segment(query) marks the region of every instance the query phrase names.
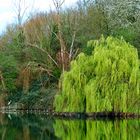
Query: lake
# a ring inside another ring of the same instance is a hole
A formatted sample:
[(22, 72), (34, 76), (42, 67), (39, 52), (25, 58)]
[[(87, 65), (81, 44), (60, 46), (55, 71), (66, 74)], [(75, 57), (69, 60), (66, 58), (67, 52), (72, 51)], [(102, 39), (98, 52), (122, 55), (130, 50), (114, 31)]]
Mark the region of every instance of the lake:
[(140, 140), (140, 120), (136, 119), (120, 120), (96, 119), (78, 120), (67, 120), (55, 118), (48, 117), (44, 115), (34, 115), (28, 114), (24, 115), (22, 114), (8, 115), (4, 114), (0, 114), (0, 139), (3, 140)]

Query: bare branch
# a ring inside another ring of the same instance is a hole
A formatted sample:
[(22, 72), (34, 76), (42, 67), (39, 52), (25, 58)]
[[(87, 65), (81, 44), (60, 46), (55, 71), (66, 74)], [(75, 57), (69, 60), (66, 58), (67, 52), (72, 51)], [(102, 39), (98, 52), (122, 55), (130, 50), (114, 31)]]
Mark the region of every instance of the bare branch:
[(70, 48), (69, 57), (70, 61), (72, 57), (72, 56), (74, 43), (76, 34), (76, 33), (75, 31), (72, 37), (72, 40)]
[(73, 59), (74, 58), (77, 56), (79, 49), (78, 47), (73, 55)]
[(59, 13), (60, 11), (61, 6), (64, 4), (65, 0), (53, 0), (53, 3), (55, 7), (57, 12)]
[(58, 64), (57, 63), (47, 51), (43, 49), (38, 47), (38, 46), (33, 44), (27, 43), (27, 45), (34, 47), (47, 54), (47, 55), (54, 63), (58, 68)]
[(28, 10), (29, 13), (29, 8), (31, 7), (30, 11), (31, 10), (33, 9), (34, 0), (33, 2), (30, 6), (29, 3), (27, 6), (27, 1), (25, 0), (14, 0), (13, 5), (13, 9), (16, 15), (17, 23), (20, 27), (21, 26), (24, 18), (25, 17), (25, 13), (26, 15)]

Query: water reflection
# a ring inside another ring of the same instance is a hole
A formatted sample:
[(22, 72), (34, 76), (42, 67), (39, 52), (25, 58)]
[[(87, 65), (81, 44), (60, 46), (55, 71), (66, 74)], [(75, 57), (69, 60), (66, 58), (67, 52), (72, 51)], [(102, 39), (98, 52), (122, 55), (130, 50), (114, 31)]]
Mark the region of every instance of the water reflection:
[(18, 116), (12, 115), (6, 115), (0, 114), (0, 139), (3, 140), (139, 140), (140, 138), (140, 121), (138, 120), (65, 120), (55, 119), (49, 118), (45, 116), (25, 115), (20, 116), (19, 114)]
[(56, 120), (56, 122), (54, 126), (56, 136), (62, 139), (63, 140), (139, 140), (140, 138), (140, 121), (136, 120), (116, 120), (112, 121), (106, 120), (97, 120), (77, 121)]
[(55, 136), (54, 130), (52, 125), (53, 125), (54, 120), (50, 119), (50, 118), (38, 116), (30, 115), (25, 115), (21, 117), (13, 115), (11, 115), (9, 116), (0, 114), (0, 140), (55, 140), (59, 139)]

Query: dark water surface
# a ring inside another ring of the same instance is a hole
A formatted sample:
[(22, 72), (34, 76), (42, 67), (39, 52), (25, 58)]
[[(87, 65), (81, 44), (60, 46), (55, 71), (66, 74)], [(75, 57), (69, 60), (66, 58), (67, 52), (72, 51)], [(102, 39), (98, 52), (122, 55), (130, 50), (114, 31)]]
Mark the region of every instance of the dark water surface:
[(131, 120), (100, 120), (73, 120), (53, 119), (48, 117), (44, 115), (37, 116), (33, 115), (6, 115), (0, 114), (0, 140), (140, 140), (140, 120), (135, 120), (137, 119)]

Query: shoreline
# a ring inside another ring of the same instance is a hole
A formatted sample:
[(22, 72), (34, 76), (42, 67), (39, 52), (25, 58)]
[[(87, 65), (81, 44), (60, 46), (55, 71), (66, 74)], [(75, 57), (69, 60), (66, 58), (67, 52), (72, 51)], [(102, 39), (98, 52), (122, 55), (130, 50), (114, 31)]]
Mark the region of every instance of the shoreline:
[(133, 113), (127, 112), (123, 113), (125, 112), (93, 112), (89, 113), (73, 112), (60, 112), (50, 111), (46, 109), (39, 108), (33, 109), (27, 109), (17, 108), (1, 107), (0, 110), (1, 113), (8, 113), (12, 114), (13, 113), (34, 114), (43, 114), (45, 115), (54, 117), (59, 118), (76, 119), (81, 119), (94, 118), (92, 119), (100, 118), (117, 119), (125, 119), (130, 118), (134, 119), (136, 118), (140, 118), (140, 114)]

